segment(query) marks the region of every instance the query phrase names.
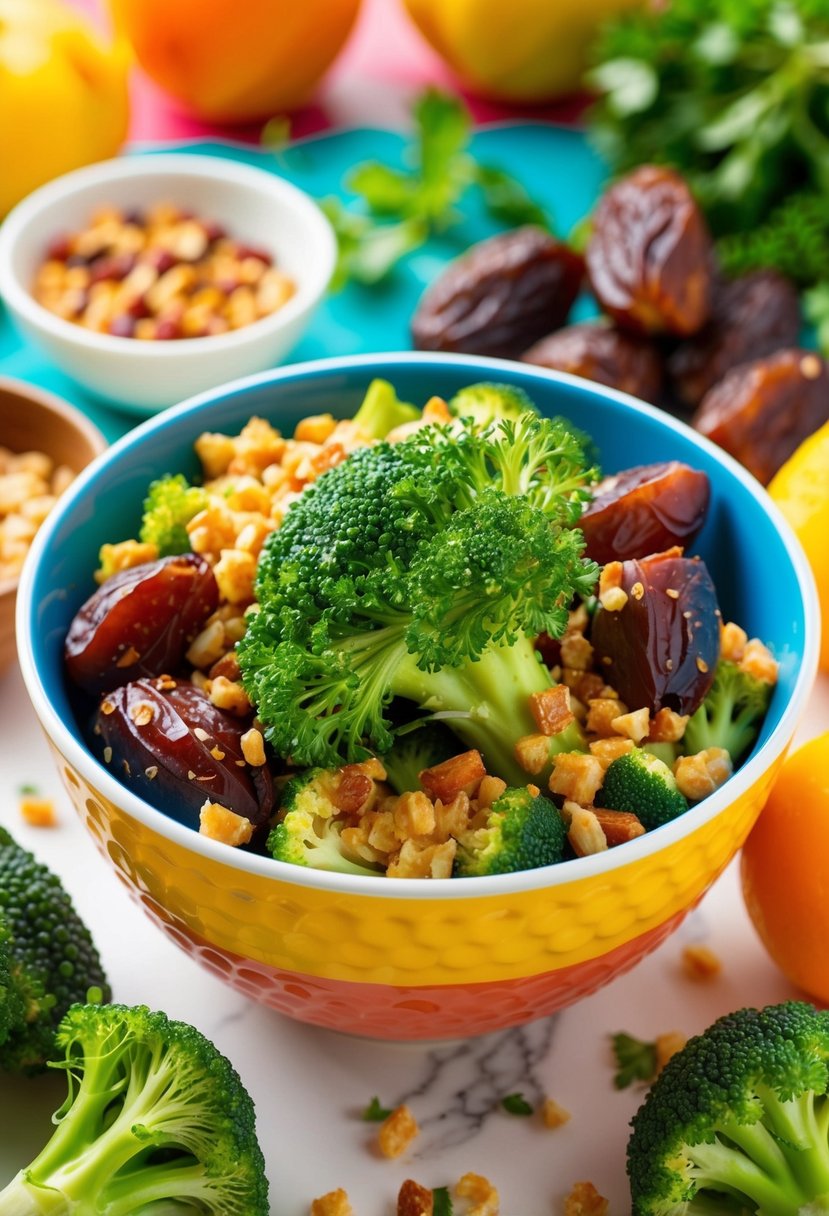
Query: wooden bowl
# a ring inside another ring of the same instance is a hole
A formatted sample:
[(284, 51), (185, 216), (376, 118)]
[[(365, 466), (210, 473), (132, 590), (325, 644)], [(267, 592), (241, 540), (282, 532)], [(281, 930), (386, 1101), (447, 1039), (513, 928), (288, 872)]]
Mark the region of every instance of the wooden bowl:
[[(0, 377), (0, 445), (16, 452), (35, 450), (43, 452), (52, 458), (56, 465), (67, 465), (77, 474), (107, 447), (107, 441), (98, 429), (79, 411), (55, 395), (27, 383), (7, 377)], [(15, 626), (15, 608), (18, 578), (0, 580), (0, 673), (16, 658)]]

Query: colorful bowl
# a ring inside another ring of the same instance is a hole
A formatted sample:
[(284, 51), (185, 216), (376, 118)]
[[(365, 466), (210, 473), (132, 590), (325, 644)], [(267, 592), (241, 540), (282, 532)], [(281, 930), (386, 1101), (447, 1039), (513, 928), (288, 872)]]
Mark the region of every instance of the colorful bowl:
[[(761, 487), (728, 456), (673, 419), (618, 393), (563, 375), (494, 360), (402, 354), (331, 360), (284, 369), (225, 386), (145, 423), (119, 442), (79, 480), (44, 528), (19, 590), (18, 636), (25, 681), (72, 799), (103, 855), (116, 867), (133, 896), (176, 943), (237, 989), (298, 1020), (357, 1034), (394, 1040), (470, 1036), (530, 1021), (576, 1001), (636, 963), (671, 932), (733, 857), (757, 817), (803, 710), (817, 666), (818, 618), (813, 583), (799, 545)], [(712, 484), (712, 508), (697, 547), (711, 567), (724, 613), (770, 643), (780, 661), (780, 678), (762, 734), (751, 757), (722, 789), (675, 821), (619, 848), (554, 867), (496, 877), (431, 881), (372, 879), (301, 869), (232, 850), (169, 819), (125, 788), (86, 750), (62, 676), (62, 641), (72, 614), (89, 593), (99, 544), (134, 534), (147, 481), (165, 470), (197, 471), (191, 445), (198, 432), (236, 430), (255, 412), (289, 432), (300, 417), (328, 410), (351, 415), (373, 376), (389, 378), (404, 399), (424, 401), (435, 393), (447, 396), (474, 380), (500, 380), (525, 388), (545, 413), (566, 415), (595, 438), (606, 471), (674, 457), (705, 470)]]

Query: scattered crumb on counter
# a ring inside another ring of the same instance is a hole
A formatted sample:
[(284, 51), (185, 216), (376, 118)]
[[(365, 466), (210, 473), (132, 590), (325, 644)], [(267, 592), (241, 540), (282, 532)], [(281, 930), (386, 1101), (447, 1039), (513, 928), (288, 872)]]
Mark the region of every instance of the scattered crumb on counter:
[(409, 1146), (419, 1133), (419, 1127), (410, 1109), (405, 1104), (396, 1108), (380, 1126), (377, 1137), (377, 1144), (382, 1155), (389, 1158), (399, 1157)]
[(565, 1216), (607, 1216), (609, 1205), (608, 1201), (602, 1197), (591, 1182), (576, 1182), (565, 1200), (563, 1211)]
[(434, 1204), (434, 1199), (432, 1190), (423, 1186), (411, 1179), (406, 1179), (400, 1189), (397, 1200), (396, 1216), (433, 1216)]
[(542, 1119), (544, 1126), (550, 1129), (556, 1129), (568, 1123), (571, 1117), (570, 1112), (561, 1106), (553, 1099), (548, 1097), (544, 1101), (541, 1108)]
[(457, 1197), (466, 1199), (470, 1202), (466, 1212), (466, 1216), (498, 1216), (500, 1209), (500, 1197), (497, 1189), (486, 1177), (470, 1172), (463, 1175), (454, 1188)]
[(355, 1216), (345, 1190), (339, 1188), (312, 1201), (310, 1212), (310, 1216)]
[(22, 794), (19, 801), (19, 808), (20, 814), (25, 823), (34, 827), (50, 828), (56, 826), (58, 821), (54, 801), (49, 798), (28, 794)]
[(722, 961), (710, 947), (700, 944), (693, 944), (685, 947), (682, 953), (681, 960), (683, 972), (687, 978), (697, 981), (706, 981), (714, 978), (722, 972)]
[(670, 1031), (656, 1036), (655, 1042), (656, 1052), (656, 1063), (657, 1075), (674, 1055), (685, 1047), (688, 1038), (680, 1031)]

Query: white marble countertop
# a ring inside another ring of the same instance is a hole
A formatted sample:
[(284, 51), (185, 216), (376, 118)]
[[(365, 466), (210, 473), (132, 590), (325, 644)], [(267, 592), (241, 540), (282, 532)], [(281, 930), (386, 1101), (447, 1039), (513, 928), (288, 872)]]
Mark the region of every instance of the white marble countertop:
[[(153, 926), (98, 855), (64, 793), (15, 667), (0, 679), (0, 821), (59, 875), (92, 930), (119, 1002), (147, 1004), (198, 1026), (233, 1062), (254, 1099), (270, 1181), (273, 1216), (307, 1216), (312, 1198), (341, 1186), (347, 1190), (356, 1216), (393, 1216), (398, 1186), (409, 1176), (426, 1186), (453, 1185), (467, 1170), (485, 1174), (500, 1190), (502, 1216), (555, 1216), (573, 1182), (589, 1178), (610, 1202), (611, 1216), (630, 1212), (624, 1162), (629, 1120), (644, 1095), (642, 1089), (614, 1090), (608, 1034), (622, 1029), (645, 1039), (670, 1029), (695, 1034), (721, 1014), (747, 1004), (764, 1004), (797, 995), (765, 954), (744, 911), (736, 866), (732, 865), (674, 936), (631, 972), (573, 1008), (530, 1026), (474, 1040), (437, 1045), (376, 1044), (297, 1024), (236, 994), (182, 953)], [(23, 1079), (0, 1075), (0, 1185), (28, 1162), (50, 1133), (49, 1116), (65, 1094), (61, 1078)], [(404, 1157), (386, 1161), (372, 1148), (377, 1126), (361, 1121), (361, 1111), (375, 1094), (389, 1108), (406, 1099), (421, 1125), (421, 1134)], [(550, 1095), (573, 1114), (569, 1123), (556, 1131), (545, 1130), (539, 1117), (512, 1117), (500, 1108), (501, 1097), (519, 1091), (532, 1103)], [(724, 962), (722, 975), (700, 984), (683, 978), (679, 963), (683, 944), (705, 939)], [(30, 783), (55, 800), (60, 823), (53, 829), (30, 829), (19, 819), (17, 790)], [(829, 680), (824, 676), (817, 687), (799, 740), (829, 728)]]

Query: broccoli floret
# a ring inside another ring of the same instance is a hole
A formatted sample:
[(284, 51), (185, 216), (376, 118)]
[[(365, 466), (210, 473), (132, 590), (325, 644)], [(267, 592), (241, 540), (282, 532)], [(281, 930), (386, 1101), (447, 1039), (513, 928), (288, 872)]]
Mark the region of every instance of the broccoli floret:
[(186, 525), (193, 517), (207, 506), (207, 494), (202, 488), (190, 485), (182, 473), (162, 478), (151, 483), (144, 504), (140, 535), (141, 542), (156, 544), (160, 557), (190, 552), (190, 545)]
[(450, 413), (455, 417), (461, 419), (471, 419), (476, 427), (485, 428), (495, 422), (506, 419), (516, 422), (524, 413), (537, 413), (537, 409), (528, 395), (520, 388), (507, 385), (491, 383), (479, 383), (462, 389), (447, 402)]
[(800, 1002), (789, 1002), (760, 1010), (747, 1008), (721, 1018), (671, 1058), (656, 1080), (632, 1123), (627, 1159), (634, 1216), (692, 1216), (696, 1213), (743, 1214), (750, 1216), (794, 1216), (829, 1212), (829, 1013)]
[(277, 823), (270, 832), (267, 842), (267, 850), (275, 860), (316, 869), (376, 877), (381, 871), (346, 855), (340, 836), (344, 821), (337, 818), (338, 812), (330, 796), (330, 783), (332, 775), (323, 769), (315, 768), (292, 777), (284, 786)]
[(678, 789), (673, 774), (666, 764), (648, 751), (636, 748), (615, 759), (608, 767), (597, 801), (603, 807), (636, 814), (646, 830), (652, 830), (670, 821), (688, 810), (688, 801)]
[(563, 423), (525, 414), (517, 422), (505, 421), (488, 431), (451, 434), (447, 428), (428, 426), (404, 442), (361, 448), (306, 489), (267, 541), (259, 561), (256, 588), (260, 610), (252, 619), (237, 651), (245, 686), (277, 752), (302, 765), (333, 766), (389, 752), (394, 738), (387, 707), (395, 695), (413, 702), (425, 712), (452, 711), (451, 728), (465, 744), (482, 752), (488, 770), (517, 785), (525, 779), (512, 753), (515, 740), (536, 730), (528, 697), (551, 684), (530, 640), (543, 631), (557, 637), (566, 628), (568, 607), (575, 594), (590, 594), (598, 568), (582, 557), (584, 538), (576, 526), (594, 471), (584, 469), (580, 445)]
[[(86, 1000), (90, 989), (100, 990), (102, 999), (109, 999), (109, 985), (89, 931), (77, 914), (58, 877), (15, 842), (6, 830), (0, 827), (0, 931), (6, 932), (6, 945), (0, 944), (0, 961), (5, 953), (10, 980), (17, 995), (8, 1004), (10, 1024), (4, 1041), (0, 1033), (0, 1068), (9, 1071), (36, 1071), (43, 1067), (53, 1050), (55, 1028), (71, 1004)], [(13, 1015), (12, 1003), (23, 1009), (23, 1018)], [(0, 1003), (0, 1027), (4, 1019)]]
[(389, 782), (396, 793), (401, 794), (420, 789), (419, 775), (423, 770), (439, 764), (457, 754), (458, 750), (457, 739), (448, 728), (436, 721), (428, 722), (396, 735), (392, 749), (381, 758)]
[(13, 981), (12, 974), (13, 959), (11, 949), (11, 935), (0, 916), (0, 1059), (3, 1045), (13, 1031), (23, 1024), (25, 1016), (25, 1007), (19, 991)]
[(683, 749), (690, 754), (711, 747), (719, 747), (728, 751), (734, 764), (738, 764), (756, 741), (771, 699), (773, 686), (747, 673), (731, 661), (721, 660), (717, 665), (714, 682), (702, 704), (688, 721), (683, 741)]
[(460, 838), (454, 866), (454, 876), (465, 877), (502, 874), (552, 865), (563, 860), (566, 837), (566, 830), (558, 810), (550, 800), (538, 794), (534, 794), (525, 786), (509, 788), (493, 803), (483, 828), (471, 829)]
[(371, 382), (362, 403), (353, 419), (356, 429), (369, 438), (379, 440), (383, 439), (393, 430), (399, 426), (418, 420), (421, 416), (421, 410), (412, 404), (400, 401), (393, 386), (387, 381), (377, 378)]
[(60, 1058), (51, 1066), (65, 1070), (69, 1094), (54, 1117), (55, 1132), (35, 1160), (0, 1192), (0, 1212), (7, 1216), (82, 1216), (103, 1212), (110, 1216), (171, 1216), (175, 1213), (220, 1213), (224, 1216), (268, 1216), (268, 1189), (262, 1154), (257, 1141), (253, 1103), (230, 1062), (196, 1028), (142, 1007), (75, 1005), (66, 1013), (57, 1030), (56, 1045)]

